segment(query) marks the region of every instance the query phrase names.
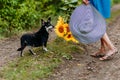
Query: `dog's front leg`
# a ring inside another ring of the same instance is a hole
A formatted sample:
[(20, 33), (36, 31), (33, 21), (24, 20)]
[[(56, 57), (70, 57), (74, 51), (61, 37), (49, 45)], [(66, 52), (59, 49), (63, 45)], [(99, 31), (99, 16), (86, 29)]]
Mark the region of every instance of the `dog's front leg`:
[(43, 44), (43, 49), (44, 51), (48, 51), (48, 50)]
[(29, 46), (29, 52), (34, 55), (36, 55), (36, 53), (34, 53), (31, 46)]

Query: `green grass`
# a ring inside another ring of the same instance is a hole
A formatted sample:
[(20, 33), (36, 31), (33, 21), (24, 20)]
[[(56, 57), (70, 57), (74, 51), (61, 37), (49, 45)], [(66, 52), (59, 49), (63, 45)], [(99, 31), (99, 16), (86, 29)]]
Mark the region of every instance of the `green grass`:
[(24, 57), (21, 57), (19, 58), (15, 61), (10, 62), (1, 72), (0, 70), (0, 79), (11, 80), (40, 80), (42, 78), (48, 77), (51, 73), (52, 75), (53, 70), (60, 65), (63, 61), (63, 59), (67, 59), (68, 60), (72, 59), (72, 54), (70, 53), (83, 53), (83, 51), (80, 46), (75, 46), (78, 45), (71, 42), (67, 42), (60, 38), (56, 38), (54, 42), (48, 43), (48, 46), (49, 52), (46, 52), (42, 51), (42, 48), (39, 48), (35, 49), (35, 52), (38, 54), (35, 56), (33, 56), (28, 53), (25, 53)]

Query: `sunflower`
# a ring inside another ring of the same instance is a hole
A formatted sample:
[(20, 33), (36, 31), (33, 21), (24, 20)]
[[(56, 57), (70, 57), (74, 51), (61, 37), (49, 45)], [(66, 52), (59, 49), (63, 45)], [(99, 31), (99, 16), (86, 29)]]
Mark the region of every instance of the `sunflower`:
[(63, 37), (65, 33), (65, 29), (64, 26), (60, 25), (57, 25), (55, 30), (56, 34), (60, 37)]
[(72, 39), (72, 35), (70, 31), (69, 33), (67, 33), (64, 37), (65, 40), (67, 41), (71, 41)]
[(65, 27), (62, 25), (64, 25), (64, 21), (62, 17), (59, 17), (57, 23), (55, 27), (55, 31), (56, 33), (59, 37), (63, 37), (65, 34)]
[(55, 27), (55, 31), (58, 36), (63, 38), (67, 41), (72, 41), (77, 43), (79, 42), (75, 39), (70, 31), (69, 26), (67, 23), (64, 23), (64, 19), (61, 17), (59, 17), (57, 23)]
[(66, 35), (69, 31), (70, 33), (69, 25), (67, 23), (63, 24), (63, 25), (65, 29), (65, 33)]
[(63, 25), (64, 24), (64, 20), (60, 15), (57, 22), (57, 25)]
[(76, 43), (79, 43), (79, 41), (78, 41), (73, 37), (72, 36), (72, 41)]
[(80, 42), (76, 40), (71, 33), (72, 32), (68, 32), (67, 35), (66, 34), (63, 38), (67, 41), (72, 41), (76, 43), (78, 43)]

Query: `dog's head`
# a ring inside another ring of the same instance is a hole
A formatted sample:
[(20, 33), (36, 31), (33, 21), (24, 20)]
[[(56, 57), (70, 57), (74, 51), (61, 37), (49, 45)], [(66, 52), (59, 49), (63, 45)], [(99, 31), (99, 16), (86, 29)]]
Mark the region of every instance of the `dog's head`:
[(54, 27), (51, 23), (51, 18), (49, 17), (47, 21), (44, 21), (42, 18), (41, 21), (42, 27), (46, 29), (47, 32), (52, 31), (52, 30)]

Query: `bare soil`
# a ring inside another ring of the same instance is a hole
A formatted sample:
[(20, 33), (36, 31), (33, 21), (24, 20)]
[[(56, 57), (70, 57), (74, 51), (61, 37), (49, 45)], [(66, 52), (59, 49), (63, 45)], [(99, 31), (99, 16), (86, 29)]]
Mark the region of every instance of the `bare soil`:
[[(71, 60), (65, 60), (64, 63), (59, 66), (49, 78), (45, 79), (46, 80), (120, 80), (120, 15), (116, 20), (111, 23), (107, 28), (108, 29), (107, 32), (110, 38), (113, 43), (118, 49), (118, 54), (116, 54), (112, 60), (106, 61), (99, 61), (99, 59), (97, 58), (90, 57), (90, 53), (91, 54), (99, 49), (100, 45), (100, 41), (99, 41), (95, 43), (90, 45), (86, 45), (87, 50), (86, 50), (85, 54), (73, 53), (73, 59)], [(16, 51), (17, 49), (20, 45), (19, 37), (12, 37), (12, 38), (1, 40), (0, 41), (0, 69), (2, 69), (8, 62), (16, 60), (19, 56), (17, 51)], [(113, 10), (117, 9), (116, 10), (120, 9), (120, 4), (117, 8), (116, 5), (113, 9)], [(56, 35), (51, 35), (50, 42), (55, 36)]]
[(18, 46), (20, 45), (19, 41), (17, 37), (13, 38), (12, 36), (12, 38), (1, 40), (0, 41), (0, 69), (4, 67), (8, 62), (15, 60), (16, 57), (17, 59), (17, 54), (18, 56), (16, 49), (17, 51)]

